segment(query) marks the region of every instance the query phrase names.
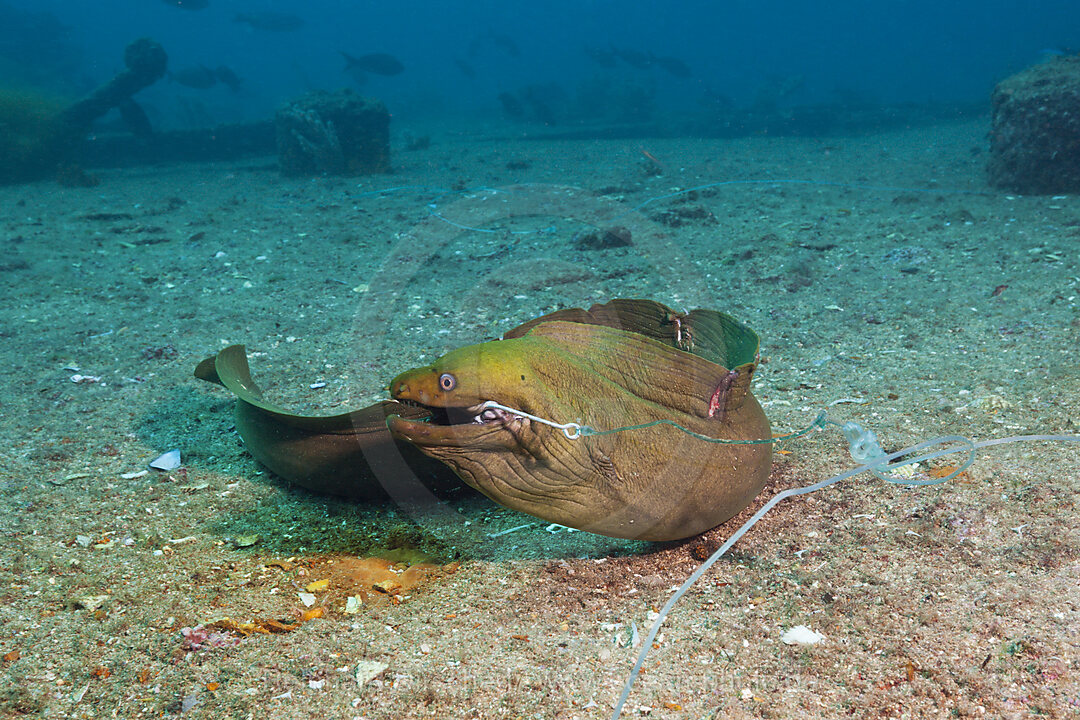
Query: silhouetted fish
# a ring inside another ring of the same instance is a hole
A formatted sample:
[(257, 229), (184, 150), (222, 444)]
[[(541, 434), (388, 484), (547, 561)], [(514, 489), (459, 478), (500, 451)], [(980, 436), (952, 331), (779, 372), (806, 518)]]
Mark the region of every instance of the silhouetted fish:
[(228, 86), (234, 92), (239, 92), (242, 82), (241, 78), (230, 68), (226, 66), (219, 66), (215, 71), (215, 75), (220, 82)]
[(260, 11), (262, 12), (241, 13), (234, 16), (234, 21), (246, 24), (255, 29), (267, 31), (280, 32), (296, 31), (305, 25), (304, 19), (292, 14), (280, 13), (269, 11)]
[(208, 0), (162, 0), (167, 4), (183, 9), (192, 10), (200, 10), (208, 7)]
[(169, 72), (169, 78), (173, 81), (187, 87), (197, 89), (207, 89), (216, 85), (219, 80), (218, 76), (215, 71), (202, 65), (180, 69), (174, 72)]
[(637, 69), (646, 69), (653, 63), (653, 57), (648, 53), (628, 48), (618, 49), (613, 48), (612, 52), (624, 62), (628, 65)]
[(392, 55), (381, 53), (373, 53), (355, 57), (341, 51), (346, 63), (346, 71), (353, 75), (357, 72), (391, 76), (400, 74), (405, 69), (402, 63)]
[(673, 76), (680, 78), (688, 78), (692, 76), (692, 71), (684, 62), (677, 58), (669, 56), (652, 56), (652, 61), (664, 70)]

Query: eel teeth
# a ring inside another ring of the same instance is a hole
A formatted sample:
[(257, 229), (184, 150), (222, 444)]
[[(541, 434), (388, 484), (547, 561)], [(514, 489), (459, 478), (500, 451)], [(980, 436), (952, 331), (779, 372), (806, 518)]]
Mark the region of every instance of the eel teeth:
[(483, 424), (506, 419), (506, 413), (503, 411), (496, 408), (485, 408), (482, 412), (474, 417), (473, 422), (477, 424)]

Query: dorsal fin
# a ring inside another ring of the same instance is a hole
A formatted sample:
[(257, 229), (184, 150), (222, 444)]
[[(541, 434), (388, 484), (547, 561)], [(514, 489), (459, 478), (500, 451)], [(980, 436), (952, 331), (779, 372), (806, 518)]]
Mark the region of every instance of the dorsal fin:
[(539, 324), (554, 321), (561, 321), (603, 326), (639, 334), (678, 349), (698, 355), (727, 368), (732, 368), (756, 362), (759, 340), (755, 332), (725, 313), (703, 309), (680, 313), (658, 302), (642, 299), (617, 299), (603, 304), (594, 304), (587, 311), (580, 308), (563, 309), (529, 321), (506, 332), (503, 337), (507, 339), (523, 336)]

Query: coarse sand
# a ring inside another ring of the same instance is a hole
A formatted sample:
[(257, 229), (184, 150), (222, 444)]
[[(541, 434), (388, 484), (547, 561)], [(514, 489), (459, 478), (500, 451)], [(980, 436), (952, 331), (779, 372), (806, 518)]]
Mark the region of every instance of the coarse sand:
[[(947, 433), (985, 439), (1022, 433), (1080, 433), (1080, 198), (1010, 196), (985, 185), (987, 118), (854, 137), (624, 140), (489, 139), (435, 131), (425, 149), (394, 148), (395, 173), (388, 176), (284, 180), (272, 160), (95, 171), (98, 187), (65, 190), (51, 183), (0, 188), (2, 263), (0, 434), (0, 715), (54, 718), (608, 718), (656, 610), (693, 569), (774, 492), (823, 479), (853, 466), (840, 434), (821, 431), (778, 447), (770, 484), (750, 508), (725, 525), (685, 542), (647, 545), (568, 531), (499, 507), (465, 488), (436, 507), (363, 506), (312, 495), (273, 477), (246, 454), (232, 424), (232, 396), (191, 376), (195, 363), (231, 343), (246, 343), (256, 377), (274, 400), (306, 412), (334, 412), (375, 402), (394, 374), (553, 310), (628, 296), (727, 311), (757, 330), (764, 344), (754, 389), (778, 433), (807, 426), (821, 409), (872, 428), (889, 450)], [(1068, 718), (1080, 716), (1080, 448), (1075, 444), (1026, 443), (987, 448), (964, 474), (944, 485), (911, 489), (862, 476), (778, 505), (691, 590), (666, 621), (627, 703), (624, 716), (662, 718)], [(813, 646), (783, 644), (780, 635), (801, 624), (825, 637)], [(153, 458), (177, 447), (181, 468), (142, 473)], [(953, 457), (920, 466), (926, 476), (947, 471)]]

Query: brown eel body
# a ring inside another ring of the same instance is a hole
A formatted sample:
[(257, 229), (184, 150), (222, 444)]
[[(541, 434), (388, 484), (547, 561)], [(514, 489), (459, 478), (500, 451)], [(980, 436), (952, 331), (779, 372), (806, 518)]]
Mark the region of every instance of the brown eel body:
[[(265, 401), (250, 375), (243, 346), (231, 346), (199, 364), (196, 376), (225, 386), (237, 396), (236, 427), (253, 456), (275, 473), (308, 489), (355, 498), (415, 498), (428, 486), (462, 481), (503, 505), (552, 522), (610, 536), (669, 541), (697, 534), (729, 519), (747, 505), (766, 483), (771, 465), (771, 445), (739, 442), (770, 438), (769, 422), (749, 389), (757, 358), (758, 340), (754, 332), (725, 314), (704, 309), (682, 314), (649, 300), (617, 300), (588, 309), (559, 310), (507, 332), (504, 339), (460, 348), (425, 366), (401, 374), (390, 384), (393, 399), (357, 411), (330, 416), (297, 416)], [(575, 422), (588, 428), (577, 437), (527, 415), (560, 423)], [(670, 423), (725, 442), (709, 443), (687, 434)], [(663, 421), (645, 428), (619, 429)]]

